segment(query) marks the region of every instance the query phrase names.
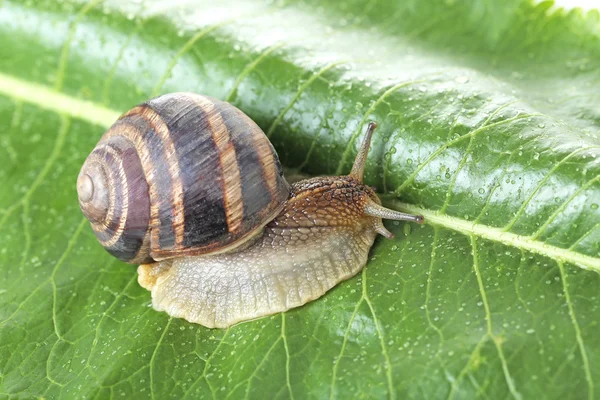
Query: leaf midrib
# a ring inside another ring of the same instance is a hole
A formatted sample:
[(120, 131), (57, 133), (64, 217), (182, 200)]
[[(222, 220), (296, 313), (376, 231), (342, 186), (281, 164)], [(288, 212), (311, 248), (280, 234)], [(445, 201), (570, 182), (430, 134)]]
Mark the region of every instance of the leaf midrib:
[[(384, 201), (391, 207), (413, 213), (422, 214), (428, 223), (440, 226), (472, 236), (472, 235), (573, 264), (584, 269), (589, 269), (600, 273), (600, 258), (591, 257), (571, 250), (558, 247), (536, 240), (532, 237), (520, 235), (502, 230), (504, 229), (472, 222), (435, 211), (400, 202), (392, 199)], [(107, 128), (119, 117), (121, 113), (93, 102), (83, 100), (55, 90), (47, 86), (35, 83), (28, 82), (10, 75), (0, 73), (0, 94), (25, 102), (56, 113), (60, 115), (67, 115), (102, 127)]]
[(383, 199), (383, 203), (387, 206), (395, 209), (415, 214), (420, 214), (424, 216), (426, 222), (432, 224), (440, 226), (459, 232), (468, 236), (474, 236), (493, 241), (555, 259), (577, 265), (581, 268), (600, 272), (600, 258), (591, 257), (575, 251), (551, 245), (537, 240), (532, 236), (519, 235), (499, 228), (472, 222), (452, 216), (446, 215), (436, 211), (423, 208), (410, 204), (405, 203), (392, 199)]

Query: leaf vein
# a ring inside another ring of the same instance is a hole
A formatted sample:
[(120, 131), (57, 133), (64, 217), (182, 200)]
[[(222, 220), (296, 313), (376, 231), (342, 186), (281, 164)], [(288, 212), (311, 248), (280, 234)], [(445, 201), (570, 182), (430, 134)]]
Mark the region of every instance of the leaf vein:
[(62, 149), (70, 127), (70, 118), (62, 116), (61, 126), (59, 130), (52, 150), (49, 157), (47, 159), (42, 168), (26, 192), (19, 200), (7, 208), (7, 212), (5, 213), (0, 221), (0, 229), (2, 229), (3, 225), (17, 208), (27, 202), (43, 181), (51, 170), (59, 155)]
[[(513, 158), (513, 156), (519, 153), (518, 152), (510, 152), (508, 159), (504, 162), (504, 167), (501, 173), (498, 178), (498, 183), (493, 185), (493, 186), (489, 191), (488, 195), (478, 216), (473, 222), (478, 223), (481, 218), (485, 215), (485, 212), (491, 204), (492, 195), (494, 194), (497, 188), (501, 186), (501, 183), (508, 169)], [(536, 141), (538, 138), (537, 136), (523, 143), (523, 146), (525, 146), (532, 142)], [(494, 181), (491, 182), (494, 183)]]
[(290, 365), (291, 359), (287, 341), (286, 332), (286, 321), (285, 312), (281, 314), (282, 318), (281, 331), (281, 335), (283, 342), (286, 358), (286, 385), (291, 399), (294, 399), (293, 391), (290, 379)]
[(600, 222), (599, 222), (596, 224), (585, 233), (572, 244), (569, 248), (569, 250), (572, 250), (579, 244), (589, 236), (596, 230), (600, 227)]
[[(444, 213), (449, 205), (453, 193), (453, 189), (460, 172), (467, 162), (468, 157), (470, 154), (472, 146), (474, 141), (475, 135), (473, 135), (469, 138), (469, 142), (465, 150), (460, 162), (455, 171), (447, 189), (444, 203), (440, 209), (440, 212)], [(512, 101), (498, 107), (494, 112), (489, 115), (483, 123), (481, 127), (487, 126), (490, 121), (502, 110), (515, 103), (517, 101)]]
[(153, 399), (155, 398), (154, 381), (154, 374), (155, 358), (158, 352), (158, 350), (162, 343), (170, 326), (173, 319), (174, 318), (170, 317), (169, 318), (166, 325), (156, 345), (150, 360), (149, 364), (150, 370), (149, 369), (150, 382), (150, 386), (151, 398)]
[(591, 186), (596, 182), (600, 181), (600, 175), (598, 175), (591, 179), (585, 184), (580, 187), (567, 199), (563, 202), (541, 227), (531, 236), (533, 239), (537, 239), (560, 214), (562, 212), (563, 212), (570, 203), (573, 200), (580, 194)]
[(62, 48), (56, 75), (56, 79), (54, 87), (55, 91), (60, 91), (63, 86), (67, 67), (71, 44), (72, 44), (75, 38), (75, 33), (78, 25), (86, 14), (94, 7), (105, 0), (92, 0), (83, 7), (76, 16), (72, 23), (70, 25), (67, 38)]
[(110, 86), (118, 69), (119, 63), (123, 59), (126, 50), (129, 46), (134, 37), (142, 28), (144, 26), (145, 20), (143, 20), (136, 24), (135, 28), (127, 38), (121, 47), (113, 64), (108, 72), (106, 77), (104, 81), (102, 93), (102, 104), (106, 106), (109, 102)]
[(448, 148), (453, 145), (467, 138), (477, 135), (486, 130), (513, 122), (522, 119), (538, 115), (536, 114), (519, 114), (517, 116), (496, 122), (488, 125), (482, 126), (467, 133), (457, 138), (445, 143), (436, 150), (430, 154), (428, 158), (416, 168), (414, 172), (405, 180), (403, 184), (398, 187), (394, 192), (397, 195), (401, 193), (416, 177), (420, 171), (428, 165), (431, 160), (432, 160)]
[(425, 296), (425, 302), (424, 306), (427, 320), (429, 324), (439, 336), (439, 340), (438, 349), (436, 353), (436, 358), (440, 354), (442, 345), (444, 341), (444, 336), (442, 331), (432, 321), (429, 309), (429, 303), (431, 296), (431, 290), (433, 270), (433, 266), (435, 261), (436, 255), (437, 244), (439, 237), (438, 229), (434, 225), (433, 229), (434, 231), (434, 235), (432, 240), (431, 251), (429, 270), (427, 277), (426, 291)]
[(229, 23), (233, 22), (238, 18), (232, 18), (222, 22), (205, 28), (195, 33), (176, 53), (172, 58), (163, 74), (159, 79), (152, 91), (152, 97), (156, 97), (164, 84), (177, 64), (180, 58), (184, 56), (192, 47), (196, 42), (211, 32)]
[(521, 395), (517, 390), (513, 378), (511, 377), (507, 362), (502, 347), (502, 339), (494, 335), (492, 324), (492, 317), (482, 276), (479, 266), (478, 254), (476, 238), (474, 235), (469, 235), (472, 249), (473, 266), (479, 289), (485, 312), (485, 316), (488, 334), (492, 339), (495, 345), (504, 375), (505, 380), (511, 394), (515, 399), (519, 400), (523, 397)]
[(391, 94), (401, 88), (413, 84), (423, 82), (426, 80), (424, 78), (419, 80), (413, 80), (401, 82), (392, 86), (383, 93), (367, 110), (359, 122), (355, 131), (348, 141), (348, 143), (343, 153), (335, 173), (335, 175), (341, 175), (344, 166), (349, 156), (355, 142), (362, 132), (362, 128), (370, 114)]
[(256, 376), (256, 375), (264, 363), (268, 358), (277, 345), (282, 339), (281, 334), (274, 342), (273, 344), (265, 354), (262, 359), (260, 363), (258, 364), (253, 372), (249, 378), (248, 377), (247, 384), (244, 399), (248, 400), (252, 381)]
[(235, 93), (236, 93), (239, 86), (242, 82), (252, 71), (256, 69), (259, 64), (274, 51), (284, 46), (284, 43), (277, 43), (264, 49), (262, 53), (252, 61), (246, 65), (239, 75), (236, 79), (234, 84), (229, 94), (225, 99), (225, 101), (230, 102)]
[(535, 189), (531, 192), (530, 196), (525, 200), (519, 209), (515, 214), (512, 220), (505, 226), (505, 230), (509, 231), (518, 220), (532, 200), (535, 195), (544, 185), (557, 170), (566, 162), (572, 157), (581, 152), (586, 151), (592, 149), (596, 149), (600, 148), (600, 146), (588, 146), (590, 147), (580, 148), (575, 150), (569, 154), (560, 161), (553, 166), (553, 167), (538, 184)]
[(389, 206), (400, 210), (423, 215), (427, 223), (440, 226), (469, 235), (474, 235), (489, 240), (501, 243), (513, 247), (526, 250), (531, 252), (552, 258), (567, 261), (585, 269), (590, 269), (600, 273), (600, 259), (567, 249), (544, 243), (531, 236), (520, 235), (510, 232), (506, 232), (500, 228), (475, 223), (439, 213), (439, 212), (419, 207), (381, 196), (383, 201)]
[(300, 86), (294, 96), (285, 108), (282, 109), (282, 110), (272, 123), (266, 133), (267, 137), (270, 138), (273, 132), (277, 127), (287, 112), (290, 110), (301, 95), (314, 81), (320, 77), (326, 72), (332, 68), (347, 62), (345, 61), (336, 61), (328, 64), (323, 67), (315, 73), (306, 81)]
[(107, 309), (103, 312), (101, 317), (94, 330), (94, 337), (86, 362), (86, 368), (94, 375), (93, 367), (91, 368), (90, 362), (93, 353), (97, 345), (100, 327), (104, 321), (108, 316), (108, 314), (112, 309), (124, 295), (127, 290), (129, 289), (131, 284), (137, 281), (136, 275), (132, 275), (132, 277), (122, 290), (114, 299)]
[(361, 296), (356, 305), (349, 319), (349, 321), (345, 331), (343, 340), (340, 348), (340, 352), (336, 358), (334, 358), (333, 366), (332, 377), (330, 388), (330, 400), (335, 399), (335, 387), (337, 380), (337, 373), (338, 367), (341, 362), (342, 358), (348, 339), (350, 330), (353, 322), (357, 314), (359, 308), (364, 298)]
[(368, 295), (367, 286), (367, 269), (363, 267), (362, 276), (362, 295), (364, 300), (368, 306), (373, 317), (373, 318), (380, 343), (382, 353), (385, 362), (384, 365), (386, 373), (386, 378), (389, 392), (388, 397), (395, 400), (396, 396), (393, 383), (392, 366), (385, 342), (384, 335), (377, 315)]
[(560, 272), (563, 289), (567, 306), (569, 311), (569, 315), (574, 329), (579, 350), (583, 363), (583, 367), (588, 388), (588, 396), (589, 400), (594, 399), (594, 384), (590, 366), (581, 331), (575, 312), (574, 308), (568, 288), (567, 275), (564, 265), (561, 261), (557, 261)]

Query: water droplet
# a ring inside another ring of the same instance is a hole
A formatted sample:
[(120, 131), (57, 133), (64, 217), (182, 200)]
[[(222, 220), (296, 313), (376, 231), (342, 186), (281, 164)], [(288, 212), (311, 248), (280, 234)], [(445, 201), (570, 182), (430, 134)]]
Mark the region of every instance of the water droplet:
[(537, 125), (539, 126), (538, 127), (543, 129), (544, 127), (545, 129), (545, 124), (541, 123)]
[(599, 208), (599, 205), (597, 203), (593, 203), (592, 205), (591, 203), (591, 209), (595, 210)]
[(483, 194), (485, 193), (485, 189), (483, 188), (479, 188), (478, 191), (479, 194)]
[(455, 82), (461, 84), (467, 83), (469, 81), (469, 77), (465, 76), (459, 76), (455, 78)]
[(407, 164), (412, 164), (413, 162), (413, 160), (409, 158), (409, 159), (406, 160)]

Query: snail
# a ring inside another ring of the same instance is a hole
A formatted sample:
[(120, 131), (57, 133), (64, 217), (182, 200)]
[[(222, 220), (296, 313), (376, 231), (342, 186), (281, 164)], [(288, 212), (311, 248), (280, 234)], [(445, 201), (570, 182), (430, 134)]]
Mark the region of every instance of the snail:
[(111, 254), (124, 262), (138, 264), (138, 283), (151, 292), (153, 309), (211, 328), (219, 328), (298, 307), (320, 297), (337, 284), (357, 274), (366, 264), (368, 254), (377, 234), (393, 238), (382, 222), (382, 218), (423, 223), (423, 217), (384, 208), (374, 190), (362, 182), (365, 163), (376, 122), (370, 123), (349, 175), (310, 178), (290, 185), (285, 180), (277, 154), (265, 134), (250, 118), (229, 103), (193, 93), (171, 93), (147, 101), (124, 114), (110, 127), (84, 162), (77, 181), (79, 204), (100, 243)]

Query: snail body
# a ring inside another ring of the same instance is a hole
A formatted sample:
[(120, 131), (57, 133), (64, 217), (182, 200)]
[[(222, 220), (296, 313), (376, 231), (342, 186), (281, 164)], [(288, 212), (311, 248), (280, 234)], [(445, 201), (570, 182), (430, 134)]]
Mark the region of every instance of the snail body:
[(311, 178), (290, 185), (285, 181), (276, 152), (258, 126), (243, 113), (228, 103), (191, 93), (174, 93), (153, 99), (124, 114), (106, 133), (83, 165), (77, 183), (80, 206), (102, 245), (112, 254), (123, 261), (138, 264), (138, 282), (151, 292), (154, 309), (209, 327), (227, 327), (239, 322), (298, 307), (321, 296), (338, 283), (354, 275), (363, 268), (376, 235), (393, 236), (382, 224), (382, 218), (422, 222), (423, 218), (383, 208), (374, 190), (362, 183), (363, 171), (375, 123), (370, 124), (351, 172), (348, 176)]

